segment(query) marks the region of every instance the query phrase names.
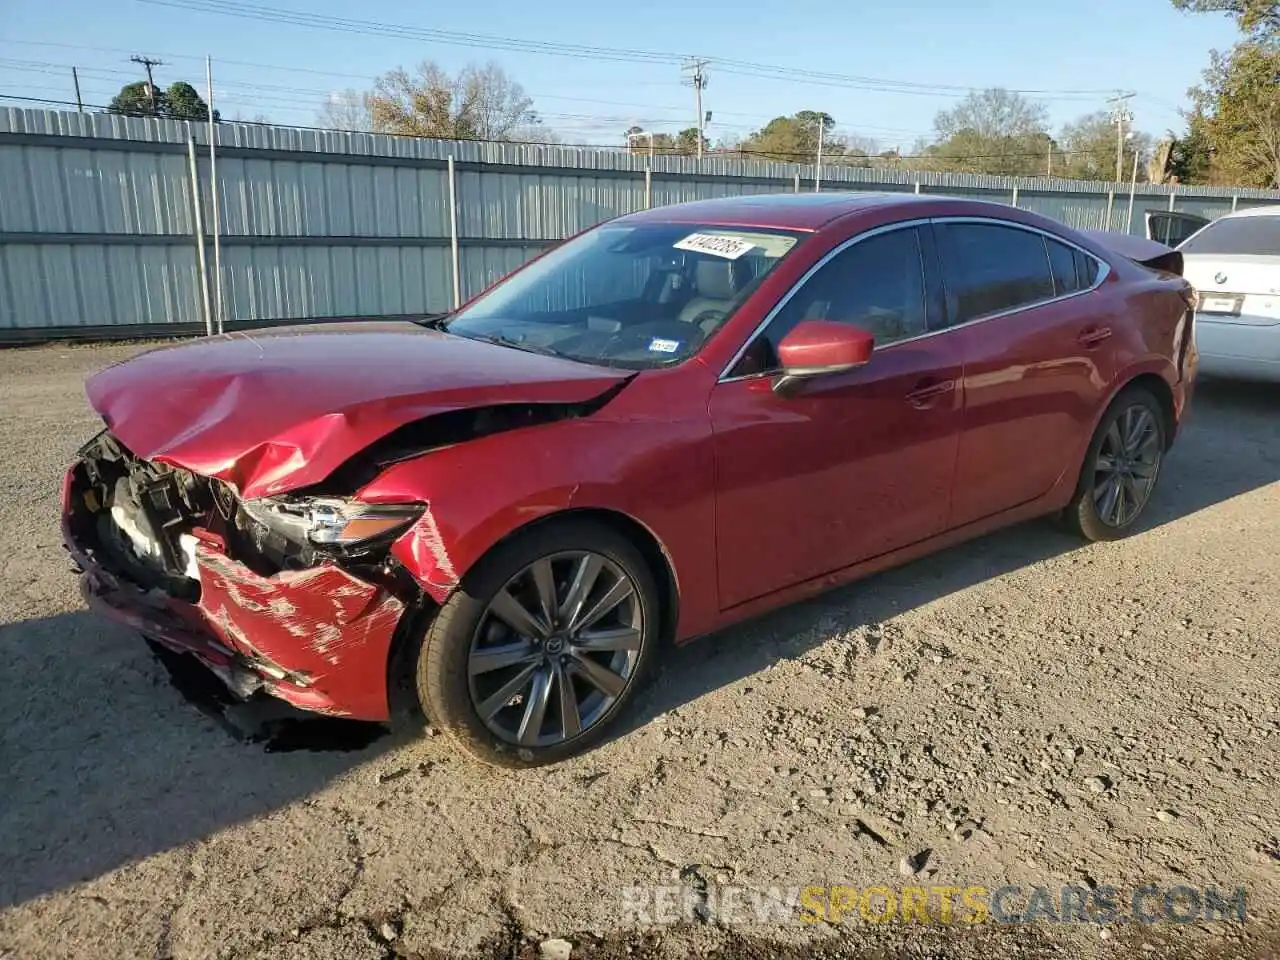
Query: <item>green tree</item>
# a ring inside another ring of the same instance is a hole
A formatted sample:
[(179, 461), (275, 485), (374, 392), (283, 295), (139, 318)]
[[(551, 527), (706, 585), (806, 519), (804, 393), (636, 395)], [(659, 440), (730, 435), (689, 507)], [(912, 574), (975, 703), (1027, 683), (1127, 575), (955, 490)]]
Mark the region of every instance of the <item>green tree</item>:
[[(1055, 157), (1062, 156), (1061, 167), (1055, 158), (1054, 170), (1056, 175), (1083, 180), (1114, 180), (1116, 175), (1117, 128), (1107, 111), (1099, 111), (1078, 118), (1063, 127), (1058, 137)], [(1150, 159), (1154, 142), (1150, 135), (1135, 130), (1124, 142), (1121, 169), (1121, 179), (1128, 179), (1131, 173), (1135, 152)], [(1139, 163), (1138, 175), (1141, 181), (1147, 178), (1146, 165)]]
[(164, 92), (156, 88), (154, 110), (147, 83), (143, 81), (126, 84), (112, 99), (107, 108), (108, 112), (130, 116), (141, 116), (160, 115)]
[(1280, 188), (1280, 37), (1274, 42), (1243, 41), (1226, 54), (1213, 50), (1210, 65), (1205, 71), (1203, 85), (1190, 91), (1195, 107), (1192, 117), (1192, 131), (1204, 140), (1210, 158), (1210, 178), (1216, 181), (1267, 188)]
[(1172, 0), (1174, 6), (1180, 10), (1199, 13), (1208, 12), (1225, 13), (1235, 20), (1243, 32), (1256, 40), (1263, 41), (1280, 37), (1280, 3), (1275, 0)]
[[(698, 143), (700, 135), (697, 127), (692, 127), (681, 130), (675, 137), (674, 144), (675, 152), (686, 155), (696, 155), (698, 148)], [(710, 142), (704, 135), (701, 139), (704, 152), (710, 148)]]
[(1211, 183), (1212, 178), (1213, 150), (1208, 133), (1208, 121), (1203, 113), (1197, 110), (1188, 116), (1188, 132), (1182, 136), (1173, 138), (1168, 173), (1179, 182), (1191, 185)]
[(209, 116), (208, 106), (192, 85), (183, 81), (177, 81), (171, 85), (165, 93), (166, 115), (174, 119), (199, 120), (208, 120)]
[[(124, 85), (108, 106), (107, 112), (132, 116), (153, 116), (184, 120), (207, 120), (209, 115), (208, 106), (193, 86), (184, 81), (176, 81), (166, 91), (156, 87), (154, 91), (154, 102), (145, 80)], [(220, 120), (219, 112), (214, 110), (214, 120)]]
[(494, 62), (483, 66), (469, 65), (453, 76), (436, 64), (430, 61), (421, 63), (413, 76), (400, 67), (378, 78), (366, 101), (373, 132), (450, 139), (519, 140), (537, 138), (541, 131), (541, 121), (524, 89)]
[(928, 160), (944, 169), (967, 172), (1003, 175), (1037, 175), (1046, 170), (1050, 141), (1047, 131), (1047, 112), (1043, 106), (1001, 87), (971, 93), (952, 109), (938, 113), (934, 122), (936, 140), (926, 150)]
[(776, 117), (759, 130), (752, 133), (740, 145), (741, 150), (784, 162), (808, 162), (816, 157), (820, 120), (823, 133), (823, 149), (825, 157), (833, 157), (844, 152), (844, 144), (834, 134), (835, 121), (828, 113), (804, 109), (791, 116)]

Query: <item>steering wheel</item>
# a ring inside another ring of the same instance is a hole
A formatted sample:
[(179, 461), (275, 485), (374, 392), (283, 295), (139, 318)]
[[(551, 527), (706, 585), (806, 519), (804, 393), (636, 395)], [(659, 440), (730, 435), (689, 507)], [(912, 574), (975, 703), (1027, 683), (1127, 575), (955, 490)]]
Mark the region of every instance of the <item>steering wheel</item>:
[(703, 322), (712, 321), (717, 324), (723, 321), (727, 316), (727, 311), (714, 308), (709, 308), (701, 311), (692, 319), (691, 324), (699, 329), (704, 335), (709, 332), (703, 325)]

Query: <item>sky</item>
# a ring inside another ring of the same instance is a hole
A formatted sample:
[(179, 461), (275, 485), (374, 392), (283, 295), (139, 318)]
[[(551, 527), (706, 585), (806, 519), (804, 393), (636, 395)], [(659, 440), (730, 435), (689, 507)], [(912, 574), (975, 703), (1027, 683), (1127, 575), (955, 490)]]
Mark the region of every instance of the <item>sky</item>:
[[(1235, 26), (1223, 15), (1179, 13), (1168, 0), (1074, 0), (1070, 3), (989, 0), (986, 4), (917, 0), (866, 3), (764, 0), (751, 5), (720, 0), (650, 0), (644, 4), (573, 0), (485, 0), (469, 3), (314, 0), (0, 0), (0, 104), (20, 104), (12, 96), (74, 101), (71, 66), (78, 66), (84, 103), (104, 105), (122, 84), (144, 76), (130, 54), (148, 55), (166, 62), (155, 71), (158, 86), (184, 78), (205, 92), (205, 55), (213, 57), (215, 105), (226, 119), (265, 116), (273, 122), (315, 126), (320, 105), (337, 90), (368, 88), (377, 74), (430, 59), (450, 70), (494, 59), (527, 90), (547, 126), (568, 142), (618, 144), (629, 126), (672, 132), (695, 124), (694, 90), (681, 82), (680, 56), (710, 57), (703, 107), (714, 114), (706, 134), (714, 140), (740, 138), (777, 115), (819, 109), (835, 117), (838, 133), (872, 138), (881, 149), (909, 149), (918, 137), (929, 137), (937, 111), (952, 107), (967, 90), (998, 86), (1025, 91), (1046, 106), (1055, 133), (1064, 123), (1100, 108), (1117, 89), (1136, 94), (1130, 103), (1136, 129), (1157, 135), (1183, 128), (1178, 111), (1214, 49), (1228, 49), (1237, 39)], [(303, 13), (340, 26), (341, 30), (254, 19), (243, 12), (254, 7)], [(591, 52), (543, 53), (511, 49), (510, 40), (588, 47)], [(433, 30), (472, 35), (474, 45), (460, 44), (422, 33)], [(784, 78), (762, 75), (761, 64), (788, 70)], [(369, 22), (396, 26), (391, 35), (369, 31)], [(795, 71), (819, 72), (839, 79), (798, 76)]]

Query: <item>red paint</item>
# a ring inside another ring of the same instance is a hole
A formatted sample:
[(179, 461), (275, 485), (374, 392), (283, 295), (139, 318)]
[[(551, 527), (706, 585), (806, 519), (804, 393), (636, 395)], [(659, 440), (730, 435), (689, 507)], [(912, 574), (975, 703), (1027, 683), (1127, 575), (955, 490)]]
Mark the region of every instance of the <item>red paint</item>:
[(594, 397), (627, 375), (622, 372), (453, 337), (406, 322), (320, 325), (229, 335), (154, 350), (100, 372), (87, 382), (88, 399), (123, 444), (142, 459), (162, 461), (226, 481), (248, 499), (278, 493), (319, 481), (354, 453), (401, 425), (430, 415), (488, 403), (517, 402), (580, 402)]
[(808, 320), (797, 325), (778, 345), (778, 355), (783, 366), (788, 369), (829, 369), (859, 366), (870, 361), (875, 338), (866, 331), (847, 324), (828, 320)]
[[(766, 377), (722, 383), (711, 392), (710, 411), (715, 433), (718, 529), (718, 578), (722, 606), (726, 608), (941, 533), (945, 528), (962, 417), (961, 394), (954, 387), (962, 372), (935, 337), (882, 350), (871, 363), (848, 372), (809, 380), (780, 398)], [(951, 383), (953, 388), (915, 405), (905, 399), (914, 390)]]
[[(402, 603), (381, 587), (359, 580), (333, 564), (264, 578), (226, 556), (215, 536), (198, 530), (197, 561), (203, 591), (198, 605), (146, 592), (113, 575), (78, 545), (64, 523), (64, 537), (74, 560), (84, 571), (81, 590), (92, 609), (179, 652), (194, 654), (217, 672), (239, 669), (255, 673), (267, 691), (303, 709), (364, 720), (386, 720), (389, 716), (385, 671), (392, 636), (404, 609)], [(306, 680), (300, 684), (255, 670), (263, 661)]]
[[(1093, 238), (1031, 213), (994, 204), (934, 197), (825, 194), (818, 197), (719, 200), (650, 210), (628, 219), (787, 228), (810, 232), (689, 362), (641, 373), (593, 414), (485, 436), (396, 463), (354, 494), (367, 502), (424, 502), (423, 516), (390, 550), (434, 602), (443, 602), (492, 546), (530, 523), (570, 510), (601, 511), (648, 532), (669, 559), (678, 588), (677, 639), (684, 640), (1011, 522), (1058, 510), (1070, 500), (1089, 438), (1110, 399), (1137, 375), (1155, 375), (1169, 387), (1177, 420), (1185, 411), (1195, 370), (1195, 346), (1183, 351), (1183, 281), (1141, 268)], [(587, 401), (631, 374), (440, 335), (412, 325), (369, 323), (216, 338), (147, 354), (97, 375), (87, 388), (94, 405), (133, 452), (227, 480), (250, 497), (306, 486), (395, 427), (432, 414), (493, 403)], [(797, 383), (779, 397), (769, 376), (718, 381), (718, 377), (783, 295), (830, 250), (863, 231), (899, 221), (951, 215), (1001, 218), (1054, 232), (1108, 261), (1112, 272), (1099, 291), (900, 343), (876, 345), (860, 330), (819, 320), (801, 323), (779, 347), (788, 365), (854, 367)], [(198, 552), (204, 592), (198, 607), (150, 602), (76, 552), (92, 596), (116, 616), (216, 664), (222, 647), (311, 675), (310, 688), (275, 683), (274, 692), (301, 705), (367, 717), (385, 717), (388, 648), (401, 606), (382, 589), (334, 566), (262, 579), (228, 557), (210, 539)]]

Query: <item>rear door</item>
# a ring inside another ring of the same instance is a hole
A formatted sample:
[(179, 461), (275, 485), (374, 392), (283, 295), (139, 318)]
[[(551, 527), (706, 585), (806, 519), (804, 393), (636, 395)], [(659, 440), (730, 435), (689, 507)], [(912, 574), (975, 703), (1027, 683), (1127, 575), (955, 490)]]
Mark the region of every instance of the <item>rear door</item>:
[(1105, 278), (1107, 267), (1087, 252), (1033, 229), (1001, 221), (961, 218), (934, 222), (947, 293), (948, 322), (955, 327), (953, 339), (962, 362), (964, 408), (949, 526), (957, 527), (1026, 503), (1048, 492), (1064, 471), (1079, 468), (1072, 460), (1114, 376), (1113, 333), (1119, 319), (1095, 314), (1093, 289)]

